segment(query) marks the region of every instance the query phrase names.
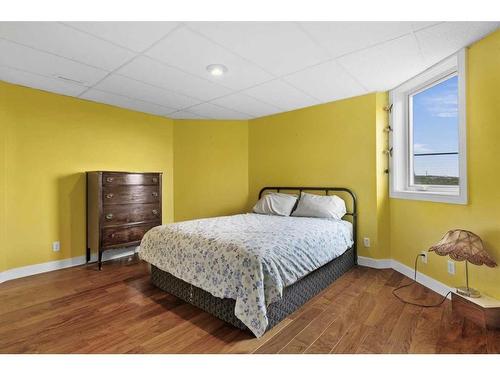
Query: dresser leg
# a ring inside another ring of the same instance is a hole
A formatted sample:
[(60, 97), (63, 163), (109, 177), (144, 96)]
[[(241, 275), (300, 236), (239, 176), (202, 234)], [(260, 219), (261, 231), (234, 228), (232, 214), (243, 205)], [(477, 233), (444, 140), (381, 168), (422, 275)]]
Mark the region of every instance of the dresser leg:
[(98, 255), (98, 267), (100, 271), (102, 268), (102, 250), (99, 250)]

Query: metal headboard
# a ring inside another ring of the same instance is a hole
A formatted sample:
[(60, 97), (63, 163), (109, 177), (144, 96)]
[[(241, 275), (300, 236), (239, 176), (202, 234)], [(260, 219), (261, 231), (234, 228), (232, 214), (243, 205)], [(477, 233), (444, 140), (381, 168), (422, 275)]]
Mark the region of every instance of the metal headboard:
[(354, 261), (357, 265), (357, 200), (356, 196), (352, 190), (348, 188), (342, 187), (265, 187), (260, 190), (259, 195), (259, 200), (265, 192), (271, 190), (279, 192), (282, 191), (299, 191), (300, 194), (304, 191), (323, 191), (328, 196), (330, 191), (339, 192), (344, 192), (350, 195), (352, 199), (352, 210), (346, 213), (346, 216), (352, 216), (353, 234), (353, 247)]

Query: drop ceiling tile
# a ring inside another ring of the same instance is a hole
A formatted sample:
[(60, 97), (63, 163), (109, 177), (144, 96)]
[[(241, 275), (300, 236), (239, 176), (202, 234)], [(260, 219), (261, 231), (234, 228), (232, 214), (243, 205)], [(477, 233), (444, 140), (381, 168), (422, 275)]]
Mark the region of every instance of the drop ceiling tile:
[(137, 52), (141, 52), (166, 35), (179, 24), (176, 22), (65, 22), (65, 24), (107, 40)]
[(170, 108), (179, 109), (199, 103), (194, 99), (166, 90), (156, 87), (122, 76), (116, 74), (112, 74), (95, 86), (96, 89), (125, 96), (134, 99), (145, 101)]
[(108, 42), (66, 26), (56, 22), (0, 22), (0, 37), (31, 47), (84, 63), (92, 66), (110, 71), (113, 70), (132, 58), (135, 54), (125, 49)]
[(254, 117), (264, 116), (280, 112), (283, 110), (272, 105), (265, 103), (247, 95), (238, 93), (222, 97), (211, 101), (211, 103), (235, 110), (244, 113), (248, 114)]
[(413, 31), (417, 31), (422, 29), (437, 25), (444, 22), (434, 22), (414, 21), (416, 22), (411, 22)]
[[(195, 32), (185, 27), (181, 27), (174, 31), (166, 38), (147, 51), (147, 55), (179, 68), (200, 77), (205, 78), (224, 86), (237, 90), (243, 89), (269, 80), (274, 77), (257, 66), (237, 56)], [(213, 77), (207, 72), (206, 67), (211, 64), (224, 64), (228, 69), (227, 73), (221, 77)]]
[(199, 120), (207, 119), (207, 118), (196, 114), (190, 113), (191, 112), (180, 110), (182, 111), (177, 111), (168, 115), (169, 118), (178, 119), (201, 119)]
[(168, 89), (175, 92), (198, 99), (202, 101), (207, 101), (225, 95), (229, 94), (231, 90), (211, 82), (184, 72), (156, 61), (150, 58), (141, 56), (120, 69), (117, 73), (133, 78), (137, 80)]
[(432, 27), (421, 30), (415, 33), (425, 58), (426, 63), (433, 64), (454, 53), (466, 46), (482, 38), (499, 27), (500, 22), (445, 22)]
[(70, 96), (77, 96), (88, 88), (87, 87), (67, 82), (54, 78), (47, 77), (2, 66), (0, 66), (0, 80), (15, 84), (29, 87), (60, 94)]
[(239, 119), (248, 119), (252, 116), (225, 108), (214, 104), (208, 103), (202, 103), (202, 104), (189, 108), (189, 112), (205, 117), (213, 119), (221, 119), (219, 120), (228, 119), (236, 120)]
[(165, 107), (151, 103), (132, 99), (122, 96), (94, 89), (91, 89), (80, 96), (81, 98), (101, 103), (109, 104), (110, 105), (146, 113), (163, 116), (175, 111), (174, 109)]
[(76, 81), (84, 85), (88, 86), (92, 85), (104, 77), (107, 73), (103, 70), (95, 68), (89, 66), (47, 53), (43, 52), (2, 39), (0, 39), (0, 65), (11, 67), (16, 69), (51, 77), (62, 77)]
[(243, 93), (282, 109), (286, 111), (300, 108), (321, 103), (317, 99), (313, 98), (283, 81), (279, 80), (274, 80), (246, 90)]
[(328, 51), (331, 57), (337, 57), (347, 53), (356, 51), (412, 32), (412, 26), (411, 22), (302, 22), (301, 25), (314, 39)]
[(364, 88), (352, 77), (335, 61), (331, 61), (301, 71), (285, 77), (283, 79), (305, 92), (325, 102), (331, 101), (364, 94), (368, 91)]
[(308, 37), (295, 22), (192, 22), (187, 25), (225, 47), (257, 64), (273, 74), (278, 76), (290, 73), (318, 63), (328, 58), (324, 50)]
[(425, 70), (425, 65), (414, 36), (411, 34), (399, 38), (379, 45), (344, 56), (337, 61), (370, 91), (379, 91), (388, 90), (400, 84), (406, 80)]

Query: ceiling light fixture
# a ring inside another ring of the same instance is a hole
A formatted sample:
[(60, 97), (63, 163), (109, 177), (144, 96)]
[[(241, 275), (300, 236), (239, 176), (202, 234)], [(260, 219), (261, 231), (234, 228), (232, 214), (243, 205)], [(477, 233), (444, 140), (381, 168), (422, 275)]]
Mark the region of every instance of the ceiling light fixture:
[(223, 76), (228, 70), (229, 69), (225, 66), (221, 64), (211, 64), (206, 67), (207, 70), (212, 76), (217, 77)]

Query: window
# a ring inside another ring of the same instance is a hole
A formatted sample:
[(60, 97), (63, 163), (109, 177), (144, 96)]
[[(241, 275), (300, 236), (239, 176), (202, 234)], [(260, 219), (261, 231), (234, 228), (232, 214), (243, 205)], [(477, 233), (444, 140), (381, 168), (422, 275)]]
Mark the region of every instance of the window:
[(458, 162), (459, 158), (458, 125), (458, 75), (454, 73), (408, 96), (409, 103), (410, 151), (410, 186), (414, 187), (437, 186), (459, 186), (459, 173)]
[(390, 146), (392, 150), (390, 174), (390, 197), (395, 198), (412, 199), (464, 204), (467, 202), (466, 149), (465, 130), (465, 50), (458, 53), (391, 91), (390, 95), (392, 105)]

